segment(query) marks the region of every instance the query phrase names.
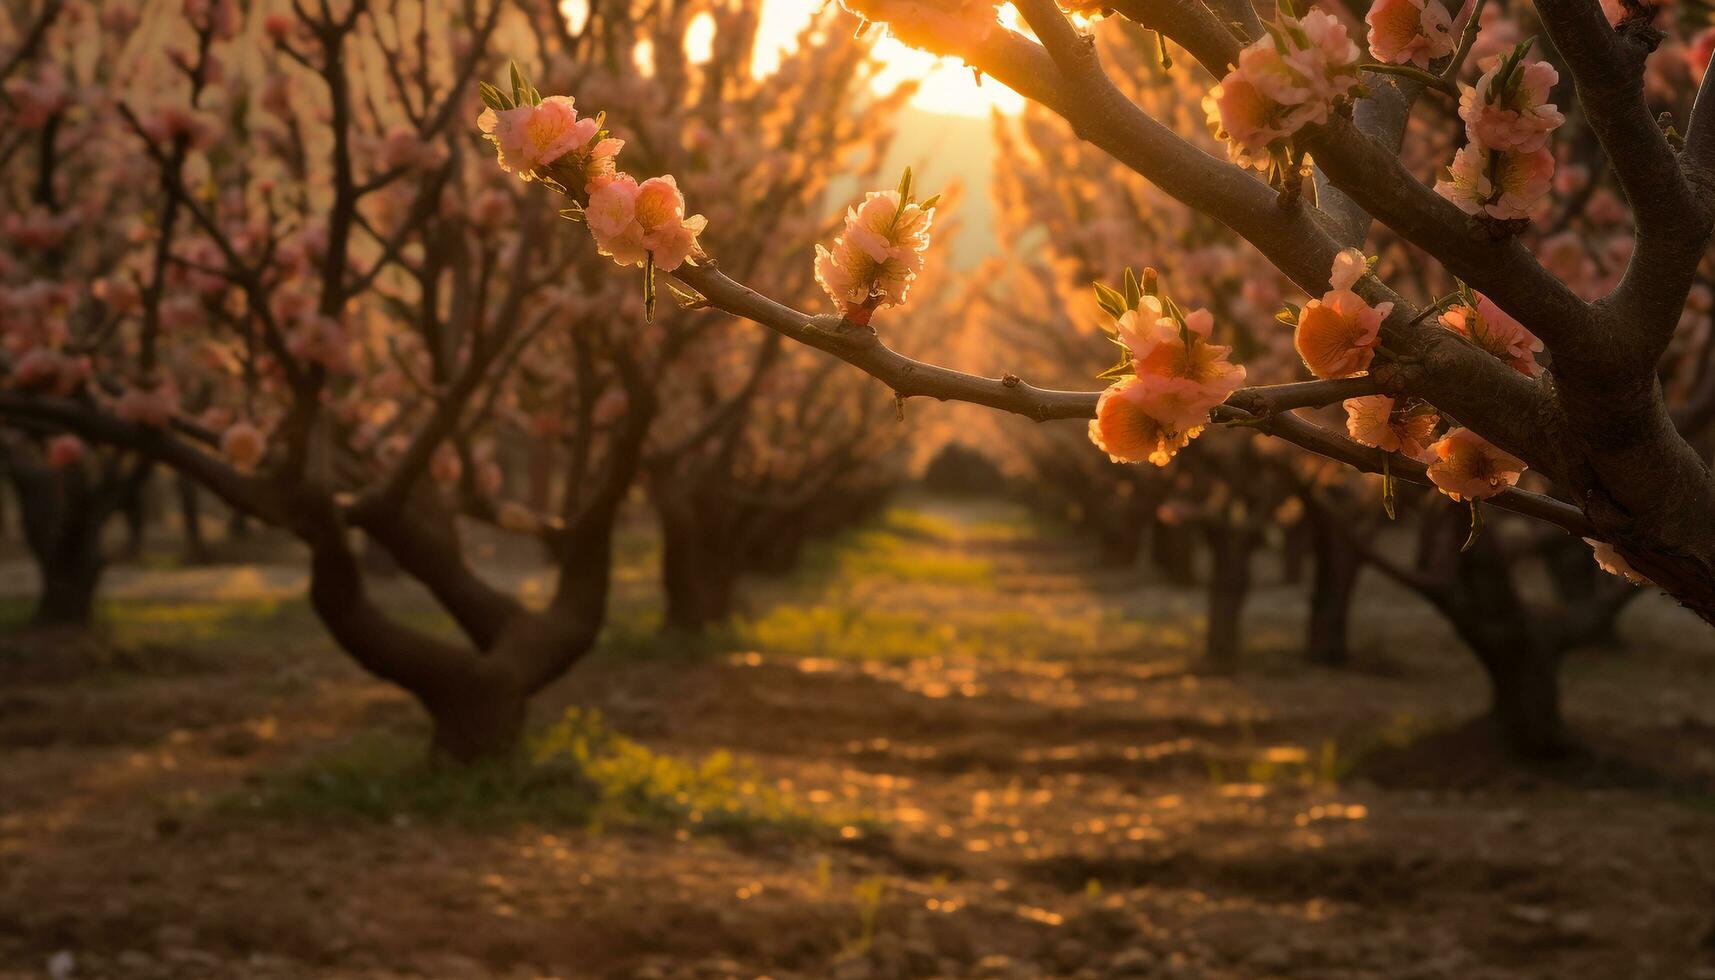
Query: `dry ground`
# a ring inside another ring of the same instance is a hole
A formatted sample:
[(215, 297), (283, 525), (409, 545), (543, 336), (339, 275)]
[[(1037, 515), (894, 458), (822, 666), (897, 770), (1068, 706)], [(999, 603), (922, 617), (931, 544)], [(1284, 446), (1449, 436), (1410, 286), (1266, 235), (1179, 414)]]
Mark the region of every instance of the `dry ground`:
[[(1215, 978), (1715, 978), (1715, 664), (1708, 632), (1655, 596), (1640, 600), (1621, 623), (1625, 649), (1581, 653), (1567, 669), (1569, 711), (1597, 755), (1550, 772), (1519, 772), (1471, 741), (1435, 735), (1481, 705), (1481, 677), (1433, 614), (1410, 598), (1367, 581), (1356, 631), (1360, 666), (1345, 672), (1300, 668), (1294, 655), (1302, 598), (1292, 587), (1261, 588), (1248, 618), (1252, 662), (1236, 679), (1196, 673), (1199, 598), (1129, 578), (1088, 574), (1086, 554), (1000, 506), (925, 502), (895, 511), (883, 525), (824, 551), (798, 579), (753, 588), (750, 618), (718, 642), (691, 644), (649, 636), (647, 546), (631, 547), (613, 639), (541, 700), (542, 720), (581, 704), (665, 758), (695, 759), (725, 748), (820, 821), (810, 829), (758, 820), (738, 834), (610, 819), (593, 828), (532, 810), (435, 819), (416, 812), (282, 811), (278, 799), (370, 738), (417, 739), (422, 723), (410, 702), (359, 673), (317, 634), (286, 566), (122, 573), (112, 584), (108, 635), (97, 643), (18, 635), (0, 644), (0, 977), (178, 977)], [(381, 758), (376, 786), (412, 779), (412, 761)], [(496, 565), (528, 591), (544, 585), (524, 562)], [(398, 607), (434, 626), (420, 600), (398, 589)]]

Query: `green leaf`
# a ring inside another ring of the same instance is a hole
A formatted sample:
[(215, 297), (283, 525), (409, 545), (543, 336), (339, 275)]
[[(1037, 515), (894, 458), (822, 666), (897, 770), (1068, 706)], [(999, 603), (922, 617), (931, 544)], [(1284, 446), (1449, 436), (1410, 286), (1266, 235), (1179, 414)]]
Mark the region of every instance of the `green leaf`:
[(1120, 318), (1131, 307), (1127, 305), (1126, 297), (1102, 283), (1097, 282), (1092, 284), (1099, 304), (1103, 309), (1116, 319)]
[(509, 62), (510, 76), (513, 97), (515, 104), (525, 104), (529, 87), (519, 67), (515, 61)]
[(575, 204), (571, 207), (566, 208), (559, 210), (559, 216), (568, 220), (575, 221), (581, 221), (585, 220), (584, 212), (581, 206)]
[(1140, 304), (1142, 295), (1138, 280), (1131, 268), (1127, 267), (1124, 271), (1123, 283), (1124, 289), (1124, 299), (1126, 303), (1127, 309), (1137, 309)]
[(1384, 455), (1382, 474), (1382, 501), (1384, 510), (1390, 520), (1397, 520), (1396, 507), (1396, 482), (1391, 470), (1391, 462), (1390, 457)]
[(912, 172), (910, 166), (906, 166), (903, 173), (901, 180), (898, 186), (898, 194), (901, 205), (902, 205), (910, 200), (912, 181)]
[(486, 82), (479, 82), (479, 93), (484, 104), (489, 108), (497, 112), (515, 108), (511, 102), (504, 93), (494, 86)]
[(937, 205), (941, 195), (935, 194), (918, 205), (924, 210), (931, 210)]
[(1283, 302), (1282, 307), (1274, 316), (1276, 320), (1286, 325), (1296, 327), (1302, 312), (1300, 307), (1290, 302)]

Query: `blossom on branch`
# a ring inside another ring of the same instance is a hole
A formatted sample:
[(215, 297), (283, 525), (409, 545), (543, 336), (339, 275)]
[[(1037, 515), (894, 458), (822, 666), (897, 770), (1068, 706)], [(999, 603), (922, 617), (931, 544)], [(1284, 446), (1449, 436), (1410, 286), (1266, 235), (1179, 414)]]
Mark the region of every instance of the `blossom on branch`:
[(1365, 372), (1373, 359), (1381, 324), (1392, 311), (1393, 303), (1385, 302), (1372, 306), (1351, 289), (1367, 270), (1367, 262), (1357, 249), (1345, 249), (1336, 255), (1332, 267), (1329, 290), (1319, 299), (1311, 300), (1296, 317), (1294, 346), (1307, 368), (1317, 377), (1327, 379), (1348, 377)]
[(1553, 182), (1555, 159), (1547, 145), (1550, 134), (1564, 122), (1564, 116), (1547, 99), (1559, 76), (1553, 67), (1544, 62), (1523, 62), (1529, 41), (1491, 62), (1474, 86), (1462, 86), (1459, 113), (1466, 126), (1467, 145), (1456, 152), (1453, 162), (1436, 186), (1436, 191), (1468, 214), (1504, 221), (1524, 220), (1548, 192)]
[(1284, 140), (1306, 125), (1326, 122), (1337, 104), (1355, 94), (1359, 86), (1359, 50), (1337, 18), (1313, 8), (1302, 19), (1282, 15), (1277, 23), (1266, 25), (1269, 33), (1241, 51), (1237, 66), (1213, 89), (1205, 103), (1221, 137), (1232, 142), (1228, 152), (1237, 163), (1264, 168)]
[(1591, 546), (1594, 559), (1603, 571), (1623, 578), (1633, 585), (1644, 585), (1651, 584), (1649, 579), (1637, 572), (1621, 554), (1608, 542), (1586, 537), (1585, 542)]
[(1459, 114), (1466, 126), (1469, 139), (1489, 149), (1530, 153), (1543, 148), (1552, 132), (1564, 122), (1564, 116), (1548, 98), (1559, 77), (1554, 67), (1545, 62), (1522, 62), (1522, 46), (1513, 56), (1495, 60), (1473, 86), (1461, 85)]
[(620, 265), (641, 265), (651, 256), (655, 267), (668, 271), (676, 270), (696, 249), (698, 236), (707, 225), (702, 215), (686, 217), (684, 199), (671, 175), (647, 179), (640, 184), (628, 174), (620, 174), (591, 194), (586, 217), (601, 254), (610, 256)]
[(1457, 43), (1451, 16), (1441, 0), (1375, 0), (1364, 18), (1369, 28), (1367, 37), (1370, 53), (1380, 62), (1391, 64), (1410, 64), (1426, 70), (1431, 61), (1452, 55)]
[(908, 168), (897, 191), (870, 192), (861, 204), (847, 209), (844, 229), (831, 250), (818, 243), (814, 268), (816, 281), (839, 308), (843, 316), (856, 323), (867, 323), (874, 310), (904, 304), (911, 285), (922, 271), (937, 197), (918, 204), (911, 199), (911, 175)]
[(1526, 376), (1535, 377), (1542, 372), (1535, 359), (1535, 354), (1545, 349), (1543, 343), (1518, 321), (1502, 310), (1485, 295), (1466, 292), (1466, 300), (1442, 313), (1440, 319), (1441, 324), (1471, 340), (1480, 347)]
[(1398, 453), (1426, 463), (1437, 458), (1429, 447), (1440, 419), (1433, 407), (1419, 400), (1398, 400), (1386, 395), (1372, 395), (1347, 399), (1342, 403), (1347, 415), (1347, 431), (1352, 440), (1362, 445)]
[(1098, 400), (1095, 418), (1089, 422), (1089, 436), (1093, 444), (1117, 463), (1129, 463), (1147, 460), (1159, 466), (1165, 466), (1179, 450), (1200, 432), (1200, 428), (1176, 431), (1167, 428), (1151, 414), (1147, 405), (1149, 394), (1146, 384), (1136, 377), (1122, 379), (1104, 390)]
[(77, 437), (66, 433), (51, 438), (46, 442), (45, 455), (46, 461), (49, 467), (57, 470), (69, 468), (82, 460), (86, 451), (86, 445)]
[(1436, 458), (1427, 468), (1427, 474), (1436, 487), (1456, 501), (1482, 499), (1496, 495), (1515, 485), (1527, 464), (1489, 443), (1479, 435), (1465, 427), (1451, 430), (1431, 447)]
[(1117, 462), (1151, 462), (1163, 467), (1208, 424), (1210, 412), (1240, 387), (1246, 377), (1245, 367), (1228, 362), (1231, 347), (1210, 343), (1214, 316), (1201, 307), (1186, 314), (1167, 297), (1156, 292), (1154, 270), (1145, 270), (1143, 288), (1127, 270), (1125, 294), (1098, 285), (1098, 302), (1114, 318), (1114, 339), (1124, 350), (1123, 362), (1102, 376), (1119, 379), (1099, 397), (1096, 417), (1089, 426), (1090, 440)]

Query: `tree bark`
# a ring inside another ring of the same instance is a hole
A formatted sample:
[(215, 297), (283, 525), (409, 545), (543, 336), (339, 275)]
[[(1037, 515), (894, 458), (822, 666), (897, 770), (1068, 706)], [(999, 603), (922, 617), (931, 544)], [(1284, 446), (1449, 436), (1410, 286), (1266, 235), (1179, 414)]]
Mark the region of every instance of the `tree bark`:
[(1205, 656), (1211, 667), (1225, 671), (1236, 669), (1241, 658), (1243, 647), (1242, 616), (1251, 583), (1251, 558), (1255, 543), (1253, 532), (1226, 522), (1209, 526), (1208, 535), (1212, 556), (1207, 608), (1208, 628)]
[(52, 470), (15, 460), (10, 468), (27, 546), (36, 564), (41, 584), (32, 620), (36, 626), (86, 626), (91, 622), (94, 600), (106, 562), (101, 538), (110, 510), (102, 506), (102, 496), (80, 467)]
[(1158, 522), (1153, 525), (1149, 540), (1149, 553), (1152, 564), (1161, 572), (1168, 583), (1177, 586), (1188, 587), (1196, 583), (1195, 564), (1195, 538), (1191, 528), (1183, 524), (1170, 524)]
[(184, 539), (184, 560), (189, 564), (206, 564), (212, 560), (212, 555), (202, 534), (200, 496), (198, 487), (194, 480), (180, 472), (173, 475), (179, 505)]
[(717, 532), (727, 524), (713, 513), (698, 513), (694, 504), (681, 500), (671, 489), (658, 487), (654, 495), (663, 542), (661, 578), (665, 601), (664, 624), (671, 629), (698, 632), (731, 616), (733, 608), (735, 570), (732, 560), (733, 543)]
[(1357, 550), (1333, 522), (1342, 518), (1315, 504), (1307, 508), (1306, 523), (1314, 561), (1314, 568), (1306, 640), (1306, 658), (1311, 663), (1334, 667), (1345, 667), (1350, 661), (1348, 634), (1351, 605), (1363, 561)]
[(1492, 529), (1456, 558), (1457, 573), (1450, 588), (1432, 597), (1481, 662), (1490, 685), (1490, 720), (1509, 748), (1525, 758), (1544, 759), (1563, 754), (1571, 745), (1561, 714), (1559, 676), (1562, 649), (1551, 628), (1533, 613), (1515, 587), (1509, 566)]

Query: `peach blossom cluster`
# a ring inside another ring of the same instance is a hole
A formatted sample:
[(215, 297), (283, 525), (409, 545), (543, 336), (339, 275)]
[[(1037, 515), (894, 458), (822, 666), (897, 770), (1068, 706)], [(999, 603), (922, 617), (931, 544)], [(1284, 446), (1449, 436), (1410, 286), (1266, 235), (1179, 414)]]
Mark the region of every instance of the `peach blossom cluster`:
[(1518, 321), (1503, 311), (1487, 297), (1479, 293), (1471, 293), (1476, 303), (1465, 302), (1451, 308), (1439, 316), (1442, 324), (1460, 334), (1526, 376), (1535, 377), (1542, 373), (1534, 355), (1544, 349), (1542, 342)]
[(507, 108), (486, 107), (477, 120), (482, 133), (497, 147), (500, 166), (526, 180), (548, 177), (570, 194), (588, 194), (583, 213), (601, 253), (621, 265), (646, 265), (670, 272), (700, 253), (697, 239), (708, 223), (701, 215), (686, 216), (686, 201), (671, 174), (640, 181), (618, 170), (617, 157), (625, 141), (604, 135), (599, 118), (578, 117), (571, 97), (553, 96)]
[(1482, 499), (1496, 495), (1515, 485), (1526, 466), (1523, 462), (1493, 445), (1471, 430), (1464, 428), (1453, 428), (1431, 447), (1435, 458), (1427, 468), (1427, 475), (1437, 488), (1456, 501)]
[(833, 250), (817, 244), (814, 268), (816, 280), (848, 319), (865, 324), (875, 309), (904, 304), (911, 285), (923, 270), (934, 209), (903, 199), (898, 191), (870, 192), (859, 206), (848, 208), (842, 235), (835, 239)]
[(1408, 64), (1427, 69), (1431, 61), (1452, 55), (1457, 44), (1452, 17), (1441, 0), (1375, 0), (1366, 15), (1365, 21), (1369, 28), (1367, 38), (1370, 52), (1377, 61), (1389, 64)]
[(1493, 58), (1475, 85), (1462, 85), (1459, 114), (1466, 126), (1467, 145), (1458, 151), (1444, 178), (1436, 183), (1436, 191), (1467, 213), (1505, 221), (1525, 219), (1548, 192), (1553, 180), (1556, 160), (1548, 146), (1549, 135), (1564, 122), (1564, 116), (1547, 100), (1559, 74), (1547, 62), (1524, 62), (1525, 44), (1503, 57)]
[(576, 174), (571, 183), (559, 181), (570, 189), (580, 187), (588, 194), (615, 177), (615, 159), (625, 141), (601, 136), (600, 122), (595, 118), (578, 116), (573, 97), (549, 96), (534, 104), (523, 104), (507, 109), (485, 108), (478, 116), (478, 127), (497, 148), (499, 166), (528, 182), (553, 166), (555, 178)]
[(627, 174), (620, 173), (592, 192), (584, 214), (601, 254), (611, 256), (619, 265), (643, 265), (647, 257), (659, 270), (672, 271), (697, 252), (697, 238), (707, 225), (702, 215), (686, 216), (686, 203), (673, 175), (650, 178), (640, 183)]
[(1170, 314), (1158, 296), (1145, 295), (1134, 309), (1128, 310), (1115, 323), (1120, 340), (1130, 352), (1133, 374), (1108, 387), (1101, 395), (1088, 433), (1092, 442), (1115, 462), (1150, 462), (1163, 467), (1208, 424), (1210, 411), (1228, 398), (1245, 380), (1245, 367), (1228, 362), (1231, 347), (1209, 343), (1214, 317), (1205, 309), (1198, 308), (1180, 318)]
[(1349, 248), (1337, 253), (1332, 266), (1329, 290), (1319, 299), (1312, 299), (1298, 315), (1294, 337), (1294, 346), (1307, 368), (1318, 378), (1333, 379), (1361, 374), (1369, 368), (1379, 341), (1380, 326), (1393, 309), (1393, 303), (1385, 302), (1372, 306), (1351, 289), (1367, 271), (1367, 261), (1360, 250)]
[(1270, 26), (1269, 35), (1249, 45), (1240, 54), (1237, 67), (1228, 73), (1204, 101), (1220, 135), (1230, 141), (1229, 153), (1236, 161), (1261, 168), (1266, 166), (1272, 149), (1306, 125), (1324, 123), (1339, 102), (1351, 96), (1359, 86), (1358, 61), (1361, 53), (1340, 21), (1318, 9), (1312, 9), (1301, 19), (1282, 15), (1278, 23)]
[(1343, 406), (1347, 413), (1347, 432), (1356, 443), (1390, 452), (1396, 452), (1425, 463), (1433, 461), (1436, 457), (1430, 446), (1440, 419), (1434, 408), (1419, 400), (1398, 400), (1386, 395), (1371, 395), (1344, 400)]

